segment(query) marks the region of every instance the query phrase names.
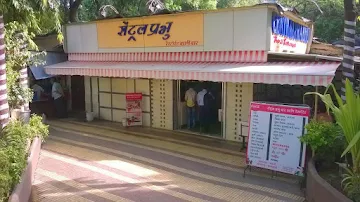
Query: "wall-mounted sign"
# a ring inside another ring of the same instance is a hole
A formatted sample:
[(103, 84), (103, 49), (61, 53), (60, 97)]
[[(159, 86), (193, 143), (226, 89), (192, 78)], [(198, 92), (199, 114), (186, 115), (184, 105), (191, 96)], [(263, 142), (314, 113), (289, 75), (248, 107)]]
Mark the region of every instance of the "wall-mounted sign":
[(305, 54), (307, 49), (307, 44), (302, 42), (291, 39), (280, 35), (272, 34), (271, 38), (270, 49), (272, 51), (276, 52), (295, 53)]
[(168, 47), (191, 46), (199, 46), (203, 45), (203, 13), (196, 13), (194, 14), (168, 15), (160, 16), (155, 16), (130, 19), (121, 19), (102, 21), (97, 22), (97, 26), (98, 44), (99, 48), (128, 48), (151, 47)]
[(309, 107), (305, 106), (293, 106), (278, 104), (273, 104), (256, 102), (252, 102), (251, 105), (249, 132), (249, 137), (247, 151), (247, 161), (248, 165), (286, 173), (302, 176), (305, 162), (305, 157), (306, 145), (300, 142), (299, 137), (305, 134), (305, 126), (308, 122), (310, 111)]
[(128, 93), (125, 95), (126, 99), (126, 126), (138, 126), (142, 125), (142, 110), (141, 106), (142, 100), (142, 93)]
[(174, 22), (167, 22), (164, 26), (159, 23), (151, 24), (147, 24), (133, 25), (129, 26), (129, 24), (127, 21), (123, 21), (124, 26), (120, 26), (120, 32), (118, 32), (119, 37), (120, 36), (128, 37), (128, 41), (132, 41), (130, 40), (136, 41), (137, 36), (138, 37), (144, 37), (140, 35), (143, 35), (150, 36), (158, 34), (161, 35), (163, 40), (166, 40), (170, 38), (170, 30), (173, 23)]

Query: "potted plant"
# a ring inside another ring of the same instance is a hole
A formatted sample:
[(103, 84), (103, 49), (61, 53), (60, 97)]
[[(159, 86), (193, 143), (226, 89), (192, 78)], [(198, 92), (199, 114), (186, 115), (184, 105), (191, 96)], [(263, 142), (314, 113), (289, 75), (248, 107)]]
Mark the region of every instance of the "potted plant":
[[(314, 94), (320, 97), (325, 104), (327, 108), (327, 110), (332, 112), (334, 116), (336, 123), (341, 127), (344, 139), (345, 139), (346, 147), (341, 156), (342, 157), (349, 156), (345, 164), (339, 163), (339, 166), (343, 168), (346, 173), (347, 174), (343, 174), (343, 181), (342, 179), (343, 190), (347, 193), (348, 197), (352, 199), (357, 202), (360, 202), (360, 123), (360, 95), (354, 91), (353, 86), (350, 81), (346, 78), (345, 86), (345, 90), (346, 102), (343, 101), (341, 97), (336, 90), (335, 86), (332, 84), (327, 88), (324, 94), (314, 92), (305, 94)], [(333, 97), (328, 92), (329, 88), (333, 90)]]

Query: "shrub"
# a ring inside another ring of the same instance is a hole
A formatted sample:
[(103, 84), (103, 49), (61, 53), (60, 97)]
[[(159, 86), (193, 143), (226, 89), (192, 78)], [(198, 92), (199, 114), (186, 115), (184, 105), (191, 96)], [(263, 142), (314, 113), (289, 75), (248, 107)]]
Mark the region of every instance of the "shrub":
[(33, 115), (32, 115), (29, 122), (29, 126), (31, 131), (31, 134), (36, 136), (40, 138), (40, 139), (44, 141), (47, 137), (48, 137), (49, 133), (48, 125), (46, 125), (44, 124), (41, 116)]
[(19, 121), (12, 121), (6, 126), (2, 132), (2, 136), (0, 136), (0, 201), (6, 201), (12, 189), (20, 182), (22, 173), (26, 166), (27, 158), (28, 154), (27, 147), (27, 143), (37, 136), (43, 140), (47, 137), (49, 133), (48, 126), (42, 123), (42, 119), (40, 116), (32, 115), (29, 123), (25, 124)]
[[(2, 149), (0, 149), (0, 191), (0, 201), (4, 201), (8, 198), (9, 194), (9, 191), (11, 188), (12, 181), (10, 173), (10, 162), (9, 155)], [(4, 147), (0, 147), (1, 148), (3, 148)]]
[(338, 125), (328, 122), (318, 121), (312, 120), (306, 127), (307, 133), (299, 139), (311, 147), (313, 153), (313, 157), (316, 163), (319, 167), (317, 168), (326, 168), (334, 166), (336, 162), (340, 160), (341, 153), (344, 148), (345, 143), (341, 129)]
[(360, 174), (352, 172), (351, 170), (345, 167), (343, 168), (348, 172), (342, 177), (344, 177), (342, 181), (342, 185), (347, 194), (349, 198), (353, 199), (354, 202), (360, 202)]

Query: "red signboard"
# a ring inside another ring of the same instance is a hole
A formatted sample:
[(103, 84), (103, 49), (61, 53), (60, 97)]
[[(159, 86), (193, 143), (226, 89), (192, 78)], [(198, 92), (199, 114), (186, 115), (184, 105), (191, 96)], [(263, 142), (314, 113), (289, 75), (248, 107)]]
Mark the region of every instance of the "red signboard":
[(279, 52), (298, 53), (305, 54), (307, 49), (307, 43), (306, 43), (299, 41), (294, 40), (287, 37), (274, 34), (272, 34), (270, 44), (270, 50), (275, 52)]
[(127, 93), (126, 96), (126, 101), (139, 100), (141, 101), (142, 99), (142, 93)]

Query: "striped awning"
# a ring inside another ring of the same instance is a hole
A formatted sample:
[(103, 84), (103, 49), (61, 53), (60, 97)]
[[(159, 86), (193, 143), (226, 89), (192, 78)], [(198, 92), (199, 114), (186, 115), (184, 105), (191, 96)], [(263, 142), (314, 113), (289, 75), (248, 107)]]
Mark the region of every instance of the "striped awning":
[(337, 69), (340, 63), (334, 62), (288, 62), (266, 63), (213, 63), (195, 62), (191, 63), (169, 62), (78, 62), (70, 61), (45, 67), (46, 73), (53, 75), (79, 75), (88, 76), (111, 77), (136, 78), (164, 79), (179, 80), (193, 80), (223, 82), (244, 82), (255, 83), (278, 84), (302, 85), (325, 86), (331, 83)]

